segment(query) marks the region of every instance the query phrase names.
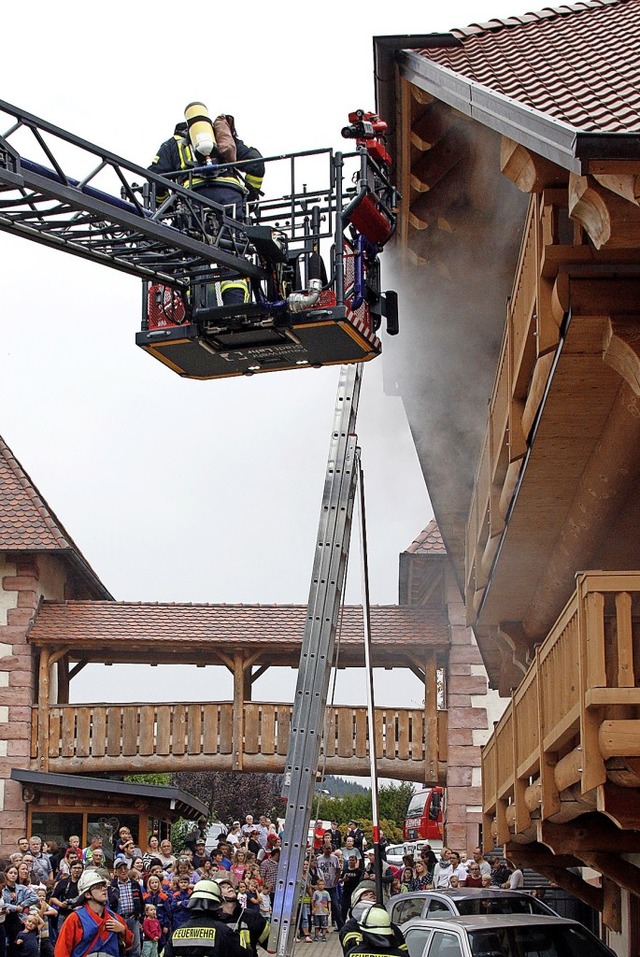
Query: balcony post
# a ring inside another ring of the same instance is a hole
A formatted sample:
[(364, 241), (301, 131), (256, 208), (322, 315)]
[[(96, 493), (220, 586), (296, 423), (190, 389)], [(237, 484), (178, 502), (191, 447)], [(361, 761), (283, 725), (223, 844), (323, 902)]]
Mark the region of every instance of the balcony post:
[(427, 659), (425, 667), (425, 784), (438, 785), (438, 728), (437, 705), (437, 663), (435, 655), (431, 655)]
[(38, 683), (38, 762), (40, 770), (48, 772), (49, 764), (48, 746), (49, 736), (49, 699), (50, 669), (49, 665), (50, 653), (47, 648), (42, 648), (40, 652)]
[(245, 679), (245, 664), (243, 652), (235, 652), (233, 660), (233, 673), (234, 677), (233, 688), (233, 747), (232, 764), (233, 770), (243, 770), (244, 738), (244, 701)]

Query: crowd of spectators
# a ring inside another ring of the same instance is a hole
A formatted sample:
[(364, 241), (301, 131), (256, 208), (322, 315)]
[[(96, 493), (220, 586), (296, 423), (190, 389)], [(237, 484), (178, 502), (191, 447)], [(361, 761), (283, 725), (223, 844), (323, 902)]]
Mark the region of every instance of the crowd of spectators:
[[(213, 847), (206, 848), (206, 822), (201, 822), (175, 849), (170, 840), (150, 833), (142, 848), (126, 826), (119, 829), (113, 847), (106, 849), (100, 836), (94, 836), (84, 849), (78, 835), (70, 835), (64, 847), (35, 835), (19, 839), (15, 850), (0, 866), (0, 957), (69, 957), (54, 948), (61, 925), (77, 904), (78, 881), (85, 870), (95, 869), (108, 884), (108, 907), (123, 918), (135, 940), (128, 957), (158, 957), (171, 933), (187, 919), (187, 905), (194, 886), (200, 879), (225, 879), (235, 887), (240, 906), (270, 918), (280, 859), (281, 832), (265, 814), (256, 819), (248, 813), (243, 822), (235, 821)], [(338, 931), (349, 917), (352, 895), (359, 884), (376, 879), (376, 851), (368, 847), (364, 833), (356, 820), (341, 828), (336, 820), (327, 828), (318, 820), (310, 830), (297, 923), (298, 941), (325, 941), (331, 927)], [(386, 841), (383, 836), (379, 846), (384, 898), (407, 891), (460, 886), (518, 888), (522, 883), (522, 873), (510, 867), (504, 859), (485, 860), (479, 847), (470, 856), (444, 847), (437, 858), (428, 844), (421, 847), (418, 857), (408, 853), (399, 867), (386, 861)]]
[(104, 848), (102, 837), (95, 835), (84, 849), (78, 835), (70, 835), (63, 847), (36, 835), (20, 838), (14, 851), (0, 865), (0, 957), (69, 957), (56, 948), (58, 933), (66, 918), (78, 905), (78, 881), (85, 870), (96, 870), (108, 884), (108, 907), (122, 917), (133, 934), (134, 944), (127, 957), (158, 957), (172, 931), (187, 919), (187, 905), (194, 886), (201, 879), (227, 878), (237, 888), (239, 901), (249, 910), (254, 909), (266, 918), (270, 915), (281, 842), (274, 824), (264, 815), (255, 824), (252, 815), (247, 815), (243, 824), (236, 822), (214, 847), (206, 850), (206, 822), (201, 822), (175, 849), (169, 839), (150, 833), (141, 846), (127, 827), (120, 827), (112, 847)]

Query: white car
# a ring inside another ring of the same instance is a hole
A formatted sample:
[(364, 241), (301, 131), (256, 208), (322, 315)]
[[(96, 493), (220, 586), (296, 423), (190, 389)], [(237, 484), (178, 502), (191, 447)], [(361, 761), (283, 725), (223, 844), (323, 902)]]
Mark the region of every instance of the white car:
[(551, 916), (505, 914), (505, 915), (454, 917), (447, 919), (431, 920), (416, 918), (402, 925), (410, 957), (614, 957), (613, 952), (578, 922)]
[(209, 827), (206, 834), (206, 838), (205, 849), (208, 854), (217, 847), (219, 839), (227, 835), (227, 828), (220, 822), (214, 822)]

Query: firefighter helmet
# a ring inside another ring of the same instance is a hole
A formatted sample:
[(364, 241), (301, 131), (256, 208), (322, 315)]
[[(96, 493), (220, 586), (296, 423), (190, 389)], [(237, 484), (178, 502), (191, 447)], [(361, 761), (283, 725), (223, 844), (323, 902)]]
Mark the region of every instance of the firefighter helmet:
[(83, 872), (78, 880), (77, 887), (78, 895), (81, 896), (88, 892), (92, 887), (101, 884), (105, 886), (107, 885), (107, 881), (95, 870), (88, 869)]
[(222, 897), (219, 885), (215, 881), (204, 879), (196, 883), (187, 905), (189, 909), (211, 910), (220, 908), (222, 901)]
[(385, 908), (378, 905), (372, 905), (364, 914), (359, 922), (360, 929), (365, 933), (376, 936), (393, 936), (394, 932), (391, 926), (390, 918)]

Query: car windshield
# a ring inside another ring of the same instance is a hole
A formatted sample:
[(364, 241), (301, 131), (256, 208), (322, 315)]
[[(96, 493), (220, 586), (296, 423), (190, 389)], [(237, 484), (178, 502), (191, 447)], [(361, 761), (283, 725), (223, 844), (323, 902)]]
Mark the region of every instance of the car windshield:
[(469, 931), (472, 957), (610, 957), (610, 951), (594, 937), (578, 926), (522, 926), (518, 927), (483, 929)]
[(497, 895), (493, 898), (485, 899), (471, 898), (456, 900), (456, 906), (459, 913), (464, 916), (475, 915), (502, 914), (523, 914), (548, 913), (548, 911), (538, 907), (535, 898), (502, 897)]
[(424, 810), (425, 805), (429, 792), (425, 791), (415, 793), (410, 802), (406, 814), (407, 817), (414, 816), (421, 816)]

